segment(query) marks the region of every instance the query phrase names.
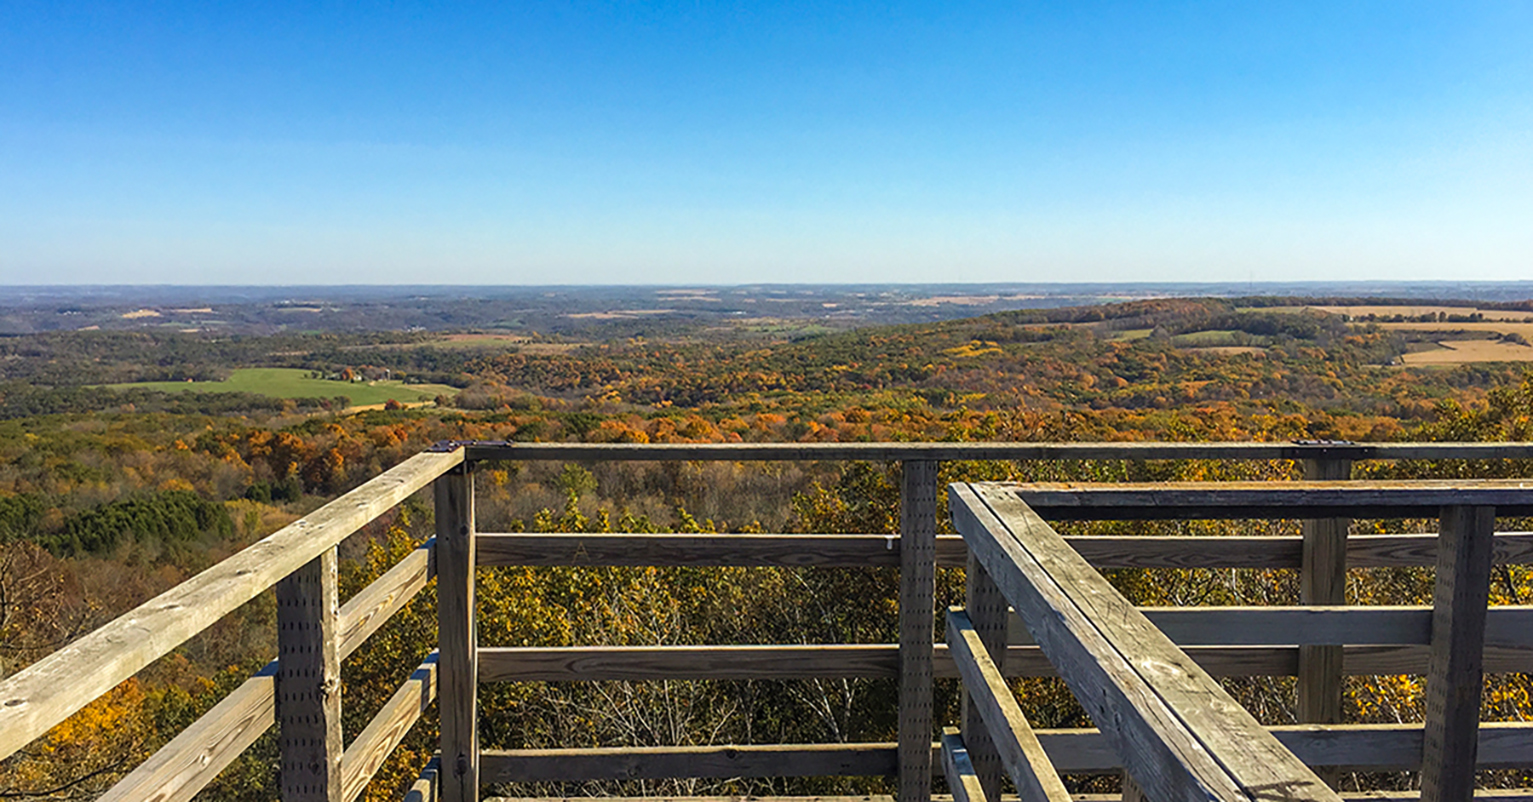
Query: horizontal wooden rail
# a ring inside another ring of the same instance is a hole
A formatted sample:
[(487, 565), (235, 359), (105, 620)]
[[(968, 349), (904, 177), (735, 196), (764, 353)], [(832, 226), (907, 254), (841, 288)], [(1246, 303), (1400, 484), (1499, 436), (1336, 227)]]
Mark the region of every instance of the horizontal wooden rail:
[(437, 802), (439, 794), (440, 756), (434, 756), (427, 764), (418, 779), (411, 785), (403, 799), (403, 802)]
[(1116, 520), (1364, 517), (1370, 518), (1436, 517), (1443, 506), (1493, 506), (1501, 517), (1533, 515), (1533, 480), (1479, 480), (1469, 483), (1442, 480), (1374, 481), (1123, 483), (987, 483), (994, 491), (1022, 501), (1047, 520)]
[(452, 452), (419, 454), (262, 540), (0, 682), (0, 759), (8, 757), (56, 724), (323, 553), (463, 460), (462, 450)]
[[(1420, 768), (1422, 756), (1423, 725), (1412, 724), (1303, 725), (1276, 726), (1266, 728), (1279, 742), (1307, 765), (1331, 767), (1346, 771), (1414, 771)], [(1116, 772), (1122, 768), (1110, 738), (1093, 729), (1067, 729), (1063, 730), (1038, 730), (1037, 735), (1051, 761), (1061, 774), (1088, 774)], [(1533, 724), (1518, 722), (1488, 722), (1480, 725), (1476, 766), (1483, 770), (1533, 767)]]
[(341, 762), (342, 786), (342, 802), (350, 802), (357, 797), (437, 696), (437, 653), (433, 651), (383, 707), (366, 727), (344, 751)]
[[(483, 782), (578, 782), (600, 780), (798, 776), (893, 776), (896, 766), (896, 745), (890, 741), (877, 743), (683, 747), (617, 747), (593, 749), (538, 749), (485, 751), (481, 757)], [(1412, 771), (1420, 768), (1424, 728), (1418, 724), (1364, 724), (1360, 725), (1284, 725), (1263, 728), (1304, 764), (1353, 771)], [(1034, 730), (1050, 762), (1061, 776), (1112, 773), (1123, 769), (1112, 740), (1095, 729), (1044, 729)], [(1484, 770), (1533, 767), (1533, 723), (1499, 722), (1480, 725), (1477, 767)], [(933, 744), (934, 757), (940, 767), (940, 744)]]
[(986, 802), (986, 796), (978, 775), (969, 757), (967, 749), (957, 728), (945, 728), (940, 740), (941, 750), (941, 764), (946, 781), (954, 802)]
[[(898, 567), (900, 536), (875, 534), (818, 535), (758, 534), (685, 535), (679, 534), (563, 534), (479, 533), (476, 539), (479, 566), (575, 566)], [(1066, 536), (1065, 541), (1096, 568), (1243, 568), (1278, 569), (1301, 567), (1302, 536)], [(1437, 534), (1354, 535), (1347, 539), (1347, 565), (1352, 568), (1435, 566), (1437, 551)], [(1507, 532), (1495, 536), (1495, 559), (1498, 564), (1533, 564), (1533, 532)], [(968, 552), (959, 536), (938, 536), (936, 557), (939, 567), (965, 567)]]
[[(563, 682), (696, 680), (888, 679), (898, 677), (898, 644), (861, 644), (857, 645), (785, 645), (621, 647), (488, 647), (479, 649), (480, 682)], [(1186, 646), (1181, 649), (1212, 677), (1295, 676), (1298, 670), (1298, 646)], [(1351, 646), (1344, 648), (1343, 671), (1346, 675), (1424, 674), (1428, 666), (1427, 644), (1388, 646)], [(1036, 646), (1010, 646), (1002, 673), (1007, 677), (1056, 677), (1058, 673)], [(1487, 647), (1484, 660), (1486, 673), (1533, 672), (1533, 649)], [(935, 644), (933, 671), (935, 678), (950, 679), (959, 676), (945, 644)]]
[[(1177, 645), (1212, 645), (1237, 646), (1335, 644), (1358, 645), (1409, 645), (1430, 643), (1433, 608), (1428, 606), (1234, 606), (1230, 607), (1142, 607), (1136, 608)], [(1516, 649), (1533, 649), (1533, 606), (1493, 606), (1487, 611), (1486, 644)], [(1015, 614), (1009, 618), (1008, 643), (1023, 646), (1035, 642)]]
[(663, 461), (950, 460), (1158, 460), (1169, 459), (1248, 460), (1311, 459), (1387, 460), (1404, 459), (1533, 459), (1533, 444), (1520, 442), (1500, 443), (1337, 443), (1319, 444), (1256, 442), (1175, 443), (1157, 442), (1064, 443), (974, 442), (783, 443), (657, 444), (518, 443), (477, 441), (461, 443), (469, 460)]
[(897, 771), (897, 750), (893, 744), (833, 744), (599, 748), (591, 749), (486, 750), (481, 753), (481, 783), (488, 783), (697, 778), (745, 778), (847, 776), (892, 776)]
[[(278, 662), (273, 660), (116, 784), (97, 802), (133, 802), (140, 799), (158, 802), (184, 802), (191, 799), (275, 723), (275, 678)], [(339, 652), (343, 659), (351, 654), (387, 620), (405, 606), (434, 575), (434, 537), (423, 543), (339, 609)]]

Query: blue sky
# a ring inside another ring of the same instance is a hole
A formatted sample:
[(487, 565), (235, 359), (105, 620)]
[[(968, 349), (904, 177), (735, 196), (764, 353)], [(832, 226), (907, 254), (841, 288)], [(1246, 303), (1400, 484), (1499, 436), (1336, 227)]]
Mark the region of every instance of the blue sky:
[(1533, 279), (1533, 3), (835, 3), (73, 4), (0, 2), (0, 283), (634, 283), (1448, 279)]

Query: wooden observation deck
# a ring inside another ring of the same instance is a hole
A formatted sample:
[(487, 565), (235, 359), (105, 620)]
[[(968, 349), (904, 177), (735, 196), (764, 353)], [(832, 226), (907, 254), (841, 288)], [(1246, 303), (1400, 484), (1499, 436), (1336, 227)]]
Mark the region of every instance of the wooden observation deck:
[[(1000, 800), (1005, 776), (1024, 800), (1069, 800), (1060, 775), (1122, 772), (1127, 800), (1339, 800), (1325, 780), (1337, 771), (1420, 771), (1423, 800), (1469, 800), (1477, 769), (1533, 768), (1533, 723), (1479, 723), (1483, 672), (1533, 672), (1533, 607), (1487, 605), (1493, 563), (1533, 564), (1533, 533), (1496, 533), (1496, 518), (1533, 515), (1533, 480), (1349, 482), (1353, 461), (1404, 459), (1533, 459), (1533, 444), (1140, 443), (1136, 444), (925, 443), (678, 445), (448, 443), (424, 452), (0, 683), (0, 759), (11, 755), (101, 695), (269, 588), (277, 589), (279, 656), (100, 798), (106, 800), (189, 800), (261, 734), (277, 725), (283, 801), (352, 802), (432, 701), (439, 701), (441, 744), (407, 798), (461, 802), (498, 783), (619, 779), (868, 776), (898, 777), (897, 802), (928, 802), (936, 773), (959, 801)], [(894, 644), (527, 648), (480, 648), (475, 641), (475, 566), (898, 566), (900, 641)], [(873, 460), (902, 462), (900, 535), (481, 534), (475, 528), (472, 470), (485, 460)], [(495, 681), (898, 678), (897, 742), (493, 751), (477, 743), (477, 685)], [(938, 462), (970, 460), (1303, 460), (1307, 482), (1160, 484), (955, 484), (945, 488), (957, 536), (937, 537)], [(438, 644), (369, 725), (347, 741), (342, 735), (339, 664), (434, 577), (438, 583)], [(1098, 568), (1300, 568), (1302, 607), (1136, 608), (1103, 579)], [(436, 535), (344, 605), (337, 605), (336, 545), (367, 523), (428, 485), (434, 491)], [(1302, 537), (1061, 537), (1049, 520), (1302, 518)], [(1341, 725), (1344, 675), (1427, 674), (1425, 724)], [(1432, 607), (1345, 607), (1342, 590), (1347, 567), (1436, 566)], [(1006, 677), (1061, 676), (1100, 730), (1034, 730), (1006, 686)], [(1216, 676), (1297, 676), (1299, 726), (1263, 727), (1220, 687)], [(946, 643), (935, 643), (934, 577), (937, 566), (967, 566), (966, 605), (946, 612)], [(1439, 534), (1346, 536), (1349, 517), (1439, 518)], [(967, 696), (959, 722), (933, 721), (933, 679), (959, 677)], [(1491, 799), (1533, 799), (1533, 792), (1502, 792)]]

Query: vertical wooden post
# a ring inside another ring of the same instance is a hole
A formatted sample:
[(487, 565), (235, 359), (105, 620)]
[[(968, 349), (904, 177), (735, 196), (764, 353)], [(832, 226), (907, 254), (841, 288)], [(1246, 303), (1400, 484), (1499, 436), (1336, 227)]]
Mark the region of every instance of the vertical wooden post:
[[(1303, 537), (1300, 600), (1305, 605), (1345, 605), (1347, 518), (1332, 518), (1303, 521)], [(1298, 720), (1304, 723), (1341, 723), (1343, 683), (1343, 645), (1300, 645), (1298, 669)], [(1305, 460), (1305, 480), (1345, 480), (1351, 477), (1352, 461), (1343, 459)], [(1326, 776), (1327, 780), (1334, 785), (1335, 776)]]
[(1451, 506), (1442, 508), (1437, 569), (1434, 592), (1422, 774), (1422, 802), (1458, 802), (1471, 799), (1474, 787), (1483, 676), (1483, 650), (1492, 560), (1495, 511), (1492, 507)]
[(898, 739), (899, 802), (929, 802), (932, 776), (933, 700), (932, 660), (934, 639), (937, 462), (928, 460), (905, 460), (902, 467), (901, 520), (901, 561), (899, 602), (900, 664)]
[(341, 687), (337, 635), (338, 598), (336, 551), (334, 546), (276, 584), (279, 671), (276, 680), (276, 714), (279, 724), (279, 780), (281, 802), (340, 802), (342, 793), (340, 763), (344, 747), (341, 726)]
[[(1005, 673), (1009, 605), (972, 551), (967, 562), (965, 608), (991, 659)], [(986, 800), (997, 802), (1001, 799), (1001, 786), (1004, 770), (998, 753), (984, 723), (975, 707), (971, 696), (966, 693), (963, 700), (962, 717), (962, 738)]]
[(477, 672), (475, 598), (474, 506), (471, 466), (467, 463), (435, 480), (434, 489), (439, 640), (438, 701), (440, 713), (441, 799), (445, 802), (477, 802), (479, 795), (479, 748), (477, 738)]

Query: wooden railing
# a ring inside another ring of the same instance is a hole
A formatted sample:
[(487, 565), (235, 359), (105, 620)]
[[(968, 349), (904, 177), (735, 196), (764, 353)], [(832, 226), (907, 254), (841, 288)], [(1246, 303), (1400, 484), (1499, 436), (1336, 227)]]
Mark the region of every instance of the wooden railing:
[[(1491, 534), (1485, 511), (1445, 516), (1445, 538), (1429, 535), (1346, 536), (1345, 517), (1436, 513), (1442, 505), (1520, 515), (1533, 511), (1533, 490), (1515, 483), (1305, 484), (1308, 496), (1283, 483), (1211, 488), (1034, 486), (1010, 491), (1023, 518), (1298, 517), (1309, 519), (1302, 537), (1157, 538), (1059, 537), (1045, 524), (1025, 527), (1023, 542), (1074, 561), (1057, 602), (1108, 587), (1090, 567), (1300, 567), (1309, 607), (1134, 611), (1118, 598), (1112, 610), (1134, 629), (1100, 634), (1124, 661), (1151, 645), (1195, 683), (1177, 692), (1218, 700), (1222, 741), (1198, 741), (1224, 775), (1176, 750), (1134, 753), (1124, 739), (1091, 731), (1026, 732), (1019, 708), (997, 687), (998, 677), (1061, 675), (1075, 689), (1093, 669), (1059, 657), (1085, 631), (1039, 636), (1036, 606), (1017, 603), (1054, 573), (1021, 572), (1008, 540), (976, 530), (970, 501), (952, 504), (962, 537), (936, 536), (937, 466), (941, 460), (1305, 460), (1310, 479), (1346, 479), (1353, 461), (1377, 459), (1531, 459), (1533, 444), (1143, 443), (1075, 444), (929, 443), (640, 445), (447, 443), (410, 460), (0, 683), (0, 759), (9, 756), (104, 693), (270, 587), (278, 592), (278, 657), (111, 789), (103, 800), (189, 800), (274, 723), (279, 729), (282, 799), (351, 802), (434, 699), (440, 701), (441, 750), (410, 794), (422, 799), (473, 800), (490, 783), (690, 777), (897, 776), (900, 802), (926, 802), (938, 754), (955, 796), (977, 788), (994, 801), (1000, 763), (1042, 799), (1058, 798), (1057, 776), (1122, 769), (1155, 799), (1236, 787), (1250, 795), (1270, 781), (1325, 797), (1307, 766), (1423, 770), (1433, 789), (1460, 789), (1475, 766), (1533, 766), (1533, 738), (1523, 726), (1478, 726), (1478, 705), (1459, 700), (1477, 670), (1533, 672), (1533, 610), (1484, 606), (1489, 562), (1533, 563), (1533, 534)], [(473, 581), (476, 566), (537, 565), (900, 566), (900, 643), (805, 646), (478, 648)], [(472, 468), (484, 460), (881, 460), (902, 462), (901, 535), (573, 535), (477, 533), (474, 522)], [(487, 751), (477, 745), (477, 685), (482, 682), (689, 679), (787, 679), (809, 677), (887, 677), (899, 679), (899, 731), (896, 743)], [(1210, 676), (1298, 674), (1302, 720), (1337, 724), (1343, 674), (1431, 672), (1433, 712), (1427, 726), (1254, 728), (1224, 702)], [(339, 664), (435, 576), (438, 584), (438, 646), (349, 745), (340, 731)], [(433, 486), (437, 534), (346, 604), (337, 606), (335, 547), (343, 539), (428, 484)], [(1337, 608), (1344, 567), (1436, 565), (1444, 590), (1433, 608)], [(969, 567), (968, 610), (952, 615), (948, 644), (934, 644), (934, 568)], [(970, 695), (962, 731), (933, 746), (932, 681), (961, 676)], [(1087, 690), (1164, 694), (1157, 677), (1124, 677)], [(1263, 765), (1251, 775), (1228, 769), (1231, 748)], [(1013, 604), (1038, 642), (1008, 622)], [(1143, 714), (1142, 736), (1163, 736)]]

